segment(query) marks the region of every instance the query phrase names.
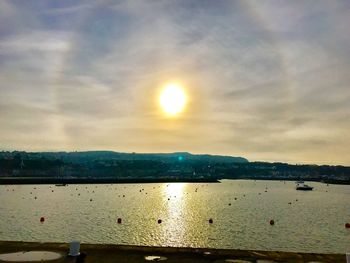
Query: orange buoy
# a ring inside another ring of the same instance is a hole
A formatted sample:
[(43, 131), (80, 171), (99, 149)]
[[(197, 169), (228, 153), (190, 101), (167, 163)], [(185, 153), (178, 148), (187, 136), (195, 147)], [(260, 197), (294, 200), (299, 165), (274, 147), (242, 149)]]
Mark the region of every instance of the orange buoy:
[(350, 228), (350, 223), (346, 223), (345, 226), (345, 228)]
[(213, 219), (211, 217), (209, 220), (210, 225), (211, 224), (213, 223)]
[(276, 222), (272, 219), (269, 221), (270, 225), (274, 225), (275, 223)]
[(122, 223), (122, 219), (120, 218), (118, 218), (117, 221), (118, 224), (121, 224)]
[(41, 221), (43, 223), (45, 220), (44, 216), (43, 218), (42, 216), (40, 219), (40, 223)]
[(160, 219), (158, 219), (158, 224), (161, 224), (162, 222), (162, 220)]

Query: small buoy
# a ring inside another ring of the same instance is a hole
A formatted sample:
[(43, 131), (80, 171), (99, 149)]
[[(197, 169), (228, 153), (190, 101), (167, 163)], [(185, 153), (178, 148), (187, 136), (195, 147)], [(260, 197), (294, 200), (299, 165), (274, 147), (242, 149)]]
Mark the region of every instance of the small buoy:
[(236, 196), (234, 199), (235, 200), (237, 200)]
[(37, 199), (36, 195), (34, 198), (35, 199)]
[(122, 196), (125, 197), (125, 195)]
[(44, 216), (43, 218), (42, 216), (40, 219), (40, 222), (44, 222), (45, 220)]
[(158, 219), (158, 224), (161, 224), (162, 222), (162, 220), (160, 219)]
[(121, 224), (122, 223), (122, 219), (120, 218), (118, 218), (117, 221), (118, 224)]
[(211, 224), (213, 223), (213, 219), (211, 217), (209, 220), (210, 225)]
[(91, 197), (90, 201), (91, 203), (93, 199)]
[(350, 228), (350, 223), (346, 223), (345, 226), (345, 228)]
[(51, 191), (54, 192), (54, 190)]
[(293, 203), (289, 202), (287, 203), (290, 205)]
[(227, 204), (230, 206), (231, 206), (231, 203)]
[(270, 225), (274, 225), (275, 223), (276, 222), (272, 219), (269, 221)]

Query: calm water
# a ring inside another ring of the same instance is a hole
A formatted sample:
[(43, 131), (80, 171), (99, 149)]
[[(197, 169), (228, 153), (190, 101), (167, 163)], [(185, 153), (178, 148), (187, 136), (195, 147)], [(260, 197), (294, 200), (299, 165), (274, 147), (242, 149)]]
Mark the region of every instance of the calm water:
[[(295, 191), (295, 182), (235, 180), (225, 180), (217, 184), (185, 183), (168, 183), (113, 185), (71, 185), (64, 187), (57, 187), (50, 185), (38, 185), (0, 186), (0, 240), (47, 241), (65, 242), (75, 239), (85, 242), (167, 246), (180, 246), (226, 248), (315, 252), (332, 252), (343, 253), (350, 250), (350, 230), (345, 229), (344, 224), (350, 221), (350, 186), (311, 183), (315, 188), (312, 192)], [(275, 226), (268, 225), (270, 218), (275, 220)], [(40, 216), (45, 216), (45, 223), (40, 223)], [(122, 218), (122, 224), (117, 223), (118, 217)], [(208, 223), (209, 218), (213, 219), (213, 224)], [(162, 220), (161, 224), (156, 223), (158, 219)]]

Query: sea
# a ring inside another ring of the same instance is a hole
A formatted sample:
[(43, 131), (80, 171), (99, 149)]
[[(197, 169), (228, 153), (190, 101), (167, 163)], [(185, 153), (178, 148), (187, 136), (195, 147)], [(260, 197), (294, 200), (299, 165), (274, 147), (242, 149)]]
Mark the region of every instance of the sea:
[[(345, 229), (345, 223), (350, 222), (350, 185), (336, 185), (313, 182), (305, 182), (314, 187), (314, 191), (297, 191), (293, 181), (238, 180), (223, 180), (218, 183), (154, 183), (132, 184), (82, 184), (62, 186), (48, 185), (0, 185), (0, 241), (68, 242), (75, 240), (85, 243), (118, 244), (134, 245), (258, 250), (324, 253), (341, 253), (350, 252), (350, 229)], [(269, 224), (272, 219), (274, 224)]]

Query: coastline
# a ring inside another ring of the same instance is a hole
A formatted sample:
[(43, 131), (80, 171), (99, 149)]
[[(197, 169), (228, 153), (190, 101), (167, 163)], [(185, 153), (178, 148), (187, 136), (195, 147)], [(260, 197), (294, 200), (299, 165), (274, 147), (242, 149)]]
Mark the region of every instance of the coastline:
[[(196, 178), (188, 178), (184, 177), (170, 178), (166, 177), (156, 178), (76, 178), (34, 177), (0, 177), (0, 185), (15, 185), (38, 184), (121, 184), (154, 183), (220, 183), (221, 180), (253, 180), (276, 181), (298, 181), (298, 178), (278, 178), (256, 177), (221, 178), (210, 177)], [(305, 179), (305, 181), (313, 182), (317, 182), (326, 184), (345, 185), (350, 185), (350, 181), (331, 180), (327, 180)]]
[(39, 177), (23, 178), (13, 178), (9, 177), (5, 178), (0, 178), (0, 185), (7, 185), (44, 184), (122, 184), (145, 183), (220, 183), (219, 179), (213, 178), (152, 178), (137, 178), (133, 179), (125, 178), (126, 179), (120, 178), (119, 179), (113, 178), (103, 178), (99, 179), (93, 178), (46, 178)]
[[(228, 249), (217, 249), (174, 247), (155, 247), (127, 245), (99, 244), (81, 244), (80, 251), (86, 253), (87, 256), (85, 262), (107, 262), (147, 262), (143, 257), (152, 255), (165, 257), (168, 259), (163, 262), (229, 262), (224, 260), (244, 260), (247, 262), (260, 262), (257, 260), (265, 260), (265, 262), (291, 262), (300, 263), (313, 261), (329, 263), (346, 262), (346, 254), (327, 254), (305, 253), (300, 253), (277, 251), (267, 251)], [(75, 262), (74, 258), (66, 256), (69, 249), (69, 243), (48, 243), (32, 242), (10, 241), (0, 241), (0, 254), (24, 251), (48, 251), (57, 252), (62, 254), (62, 258), (55, 260), (49, 262)]]

